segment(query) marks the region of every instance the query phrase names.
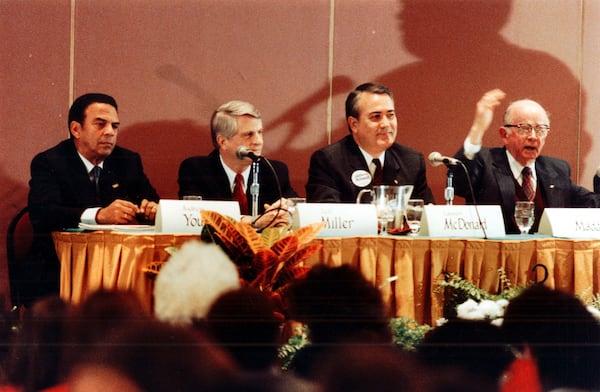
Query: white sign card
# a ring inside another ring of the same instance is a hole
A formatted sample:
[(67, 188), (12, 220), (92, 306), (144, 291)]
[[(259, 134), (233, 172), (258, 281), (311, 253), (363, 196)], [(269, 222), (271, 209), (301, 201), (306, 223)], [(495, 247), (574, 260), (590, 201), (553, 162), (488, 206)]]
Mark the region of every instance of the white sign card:
[(239, 221), (241, 216), (238, 201), (232, 201), (187, 200), (178, 200), (160, 199), (156, 217), (156, 232), (173, 234), (184, 233), (195, 233), (200, 234), (202, 230), (202, 224), (200, 211), (205, 210), (214, 211)]
[(541, 218), (538, 233), (563, 238), (600, 238), (600, 209), (592, 208), (545, 208)]
[(326, 203), (301, 203), (296, 205), (296, 209), (293, 218), (293, 228), (297, 228), (305, 226), (312, 223), (321, 222), (325, 222), (325, 226), (321, 232), (316, 236), (321, 237), (341, 237), (362, 236), (377, 235), (378, 228), (377, 221), (377, 213), (374, 205), (370, 204)]
[(419, 235), (423, 236), (436, 237), (489, 238), (505, 237), (506, 236), (503, 218), (500, 206), (496, 205), (481, 205), (477, 206), (469, 205), (425, 205)]

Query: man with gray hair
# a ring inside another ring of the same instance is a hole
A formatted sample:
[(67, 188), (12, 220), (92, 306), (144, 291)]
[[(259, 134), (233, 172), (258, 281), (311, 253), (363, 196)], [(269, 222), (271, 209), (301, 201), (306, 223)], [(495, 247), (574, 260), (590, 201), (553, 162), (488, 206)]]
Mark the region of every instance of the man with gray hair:
[(205, 200), (238, 200), (243, 221), (252, 224), (258, 228), (288, 223), (288, 215), (285, 210), (277, 208), (287, 204), (284, 198), (297, 196), (290, 183), (287, 165), (280, 161), (259, 159), (259, 176), (258, 219), (254, 220), (250, 213), (252, 209), (252, 197), (249, 186), (253, 183), (253, 174), (251, 170), (252, 160), (248, 155), (261, 156), (263, 147), (263, 126), (260, 113), (253, 105), (244, 101), (234, 100), (221, 105), (213, 114), (211, 120), (211, 137), (215, 149), (207, 156), (196, 156), (185, 159), (180, 165), (178, 178), (180, 199), (187, 195), (199, 195)]
[[(463, 162), (468, 171), (468, 178), (463, 170), (454, 169), (454, 182), (456, 194), (466, 199), (467, 203), (501, 205), (506, 233), (520, 233), (513, 217), (516, 201), (533, 201), (535, 205), (535, 222), (531, 231), (536, 231), (544, 208), (593, 207), (600, 207), (600, 196), (573, 183), (570, 178), (570, 167), (565, 160), (540, 155), (550, 131), (550, 120), (547, 112), (538, 102), (528, 99), (522, 99), (511, 103), (506, 110), (503, 119), (503, 124), (498, 130), (504, 146), (495, 148), (482, 147), (483, 136), (491, 124), (495, 108), (499, 105), (506, 95), (501, 89), (487, 91), (477, 103), (474, 121), (462, 147), (454, 157)], [(474, 190), (473, 196), (470, 189)]]

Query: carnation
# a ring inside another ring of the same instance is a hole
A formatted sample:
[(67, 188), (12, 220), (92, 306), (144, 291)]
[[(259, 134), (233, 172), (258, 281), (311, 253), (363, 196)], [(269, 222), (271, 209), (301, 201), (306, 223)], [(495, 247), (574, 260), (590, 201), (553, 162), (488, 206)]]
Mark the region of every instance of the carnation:
[(190, 325), (194, 319), (204, 318), (213, 302), (222, 294), (228, 291), (238, 289), (240, 285), (238, 269), (219, 246), (193, 240), (185, 243), (169, 259), (161, 268), (156, 278), (154, 290), (154, 310), (156, 317), (160, 320), (175, 324)]

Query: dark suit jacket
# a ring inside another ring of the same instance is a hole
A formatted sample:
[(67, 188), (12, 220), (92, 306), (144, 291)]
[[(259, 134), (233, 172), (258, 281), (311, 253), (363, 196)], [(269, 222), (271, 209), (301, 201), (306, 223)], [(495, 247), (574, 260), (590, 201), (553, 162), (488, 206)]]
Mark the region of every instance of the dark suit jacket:
[(82, 213), (86, 208), (107, 206), (116, 199), (128, 200), (138, 205), (144, 199), (157, 202), (160, 198), (144, 173), (139, 154), (116, 146), (111, 155), (105, 160), (99, 181), (100, 189), (100, 202), (96, 200), (95, 186), (90, 180), (84, 164), (77, 153), (73, 140), (68, 139), (34, 157), (31, 163), (31, 175), (28, 202), (30, 217), (36, 236), (28, 260), (20, 271), (26, 292), (24, 302), (29, 303), (40, 296), (58, 292), (59, 276), (59, 264), (50, 235), (50, 231), (77, 227)]
[[(186, 195), (200, 195), (205, 200), (232, 200), (232, 190), (226, 173), (221, 163), (218, 150), (214, 150), (207, 156), (196, 156), (185, 159), (180, 165), (178, 178), (180, 199)], [(265, 159), (260, 159), (259, 164), (259, 201), (258, 210), (259, 214), (264, 213), (264, 203), (272, 204), (281, 197), (297, 197), (297, 194), (291, 186), (287, 166), (281, 161), (269, 160), (275, 172), (269, 167)], [(246, 187), (249, 208), (252, 209), (252, 196), (249, 190), (253, 180), (252, 171)], [(278, 180), (281, 190), (281, 196), (279, 192)]]
[[(350, 134), (337, 142), (314, 152), (310, 161), (308, 182), (306, 188), (308, 202), (338, 202), (355, 203), (359, 191), (373, 185), (357, 186), (352, 181), (352, 174), (358, 170), (369, 171), (368, 166), (358, 146)], [(383, 169), (383, 184), (390, 185), (413, 185), (412, 198), (424, 199), (425, 203), (430, 203), (434, 202), (432, 193), (427, 183), (424, 156), (414, 150), (399, 144), (395, 143), (386, 151)]]
[[(510, 168), (505, 147), (500, 148), (484, 148), (471, 160), (466, 158), (462, 149), (454, 156), (463, 162), (467, 168), (477, 204), (488, 205), (500, 205), (502, 210), (507, 233), (518, 233), (519, 231), (513, 219), (516, 192), (514, 178)], [(535, 165), (537, 177), (537, 192), (541, 192), (545, 207), (552, 208), (585, 207), (600, 207), (600, 195), (595, 194), (584, 188), (572, 183), (570, 177), (570, 167), (566, 161), (545, 156), (538, 156)], [(455, 194), (465, 198), (468, 204), (474, 203), (465, 172), (457, 166), (454, 170), (454, 178)]]

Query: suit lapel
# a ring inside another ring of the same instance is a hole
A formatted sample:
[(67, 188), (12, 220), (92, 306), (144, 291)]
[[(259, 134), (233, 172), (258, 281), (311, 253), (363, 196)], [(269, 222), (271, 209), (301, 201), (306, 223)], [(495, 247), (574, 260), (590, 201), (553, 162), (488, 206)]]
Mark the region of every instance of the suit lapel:
[(502, 202), (503, 209), (511, 212), (515, 202), (516, 193), (515, 191), (514, 178), (510, 169), (505, 149), (497, 149), (491, 151), (493, 160), (492, 169), (497, 182)]
[(542, 194), (546, 206), (559, 206), (563, 205), (564, 190), (558, 188), (562, 181), (561, 174), (545, 164), (543, 157), (539, 157), (536, 161), (536, 172), (538, 184), (538, 190), (542, 190)]

